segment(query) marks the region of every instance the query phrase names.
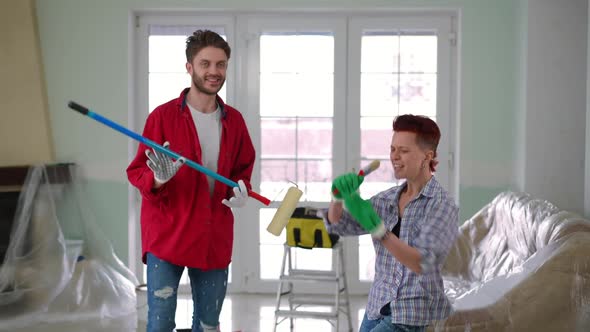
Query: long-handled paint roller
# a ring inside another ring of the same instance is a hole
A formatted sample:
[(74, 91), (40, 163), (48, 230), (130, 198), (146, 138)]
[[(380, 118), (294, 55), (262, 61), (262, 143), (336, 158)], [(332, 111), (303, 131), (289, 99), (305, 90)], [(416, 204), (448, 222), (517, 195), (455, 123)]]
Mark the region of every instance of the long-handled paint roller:
[[(67, 104), (70, 108), (99, 122), (146, 145), (175, 159), (183, 158), (182, 156), (126, 128), (106, 118), (75, 102), (71, 101)], [(231, 187), (237, 187), (238, 183), (218, 174), (191, 160), (184, 158), (186, 160), (185, 164), (196, 170), (205, 174)], [(269, 199), (251, 190), (248, 190), (248, 195), (267, 206), (271, 203)]]

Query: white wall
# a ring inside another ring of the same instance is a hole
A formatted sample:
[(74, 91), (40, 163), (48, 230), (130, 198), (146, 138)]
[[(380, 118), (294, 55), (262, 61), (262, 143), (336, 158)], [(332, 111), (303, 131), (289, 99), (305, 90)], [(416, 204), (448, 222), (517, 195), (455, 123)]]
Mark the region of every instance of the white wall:
[[(586, 133), (585, 148), (586, 146), (585, 155), (585, 203), (584, 212), (586, 217), (590, 219), (590, 21), (589, 21), (587, 33), (588, 40), (587, 57), (587, 69), (586, 92)], [(588, 17), (590, 17), (590, 4), (588, 7)]]
[(518, 19), (516, 28), (519, 38), (517, 39), (516, 52), (516, 60), (518, 64), (518, 76), (516, 99), (515, 126), (514, 168), (513, 171), (513, 184), (517, 190), (524, 191), (525, 185), (525, 164), (526, 148), (525, 144), (526, 122), (526, 109), (527, 105), (526, 94), (527, 83), (526, 68), (528, 54), (527, 49), (528, 23), (528, 0), (518, 0), (517, 13)]
[(564, 209), (583, 214), (584, 206), (584, 181), (586, 106), (588, 7), (587, 0), (556, 1), (552, 0), (533, 0), (526, 3), (528, 14), (527, 23), (525, 89), (526, 105), (524, 111), (524, 144), (525, 148), (524, 163), (524, 190), (537, 197), (549, 200)]

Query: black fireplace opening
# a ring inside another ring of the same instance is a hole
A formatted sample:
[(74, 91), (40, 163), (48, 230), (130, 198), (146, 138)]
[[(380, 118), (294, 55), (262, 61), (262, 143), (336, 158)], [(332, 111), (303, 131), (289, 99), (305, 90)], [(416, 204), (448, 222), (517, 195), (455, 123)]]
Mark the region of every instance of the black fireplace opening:
[(6, 256), (6, 253), (8, 248), (15, 215), (20, 192), (8, 191), (6, 192), (0, 192), (0, 265), (3, 263)]

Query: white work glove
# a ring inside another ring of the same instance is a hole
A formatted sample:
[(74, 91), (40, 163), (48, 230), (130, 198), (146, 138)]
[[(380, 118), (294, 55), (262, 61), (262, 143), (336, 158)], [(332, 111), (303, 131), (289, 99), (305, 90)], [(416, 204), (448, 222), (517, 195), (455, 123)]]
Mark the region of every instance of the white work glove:
[(245, 205), (248, 198), (248, 191), (246, 186), (243, 180), (238, 180), (238, 186), (233, 188), (234, 194), (229, 200), (223, 199), (222, 203), (227, 206), (231, 208), (240, 208)]
[[(165, 154), (154, 149), (155, 150), (146, 149), (145, 153), (148, 158), (147, 165), (153, 172), (155, 181), (160, 184), (163, 184), (167, 182), (176, 174), (179, 169), (185, 162), (185, 158), (182, 157), (175, 161), (170, 157)], [(166, 141), (162, 146), (167, 149), (170, 144)]]

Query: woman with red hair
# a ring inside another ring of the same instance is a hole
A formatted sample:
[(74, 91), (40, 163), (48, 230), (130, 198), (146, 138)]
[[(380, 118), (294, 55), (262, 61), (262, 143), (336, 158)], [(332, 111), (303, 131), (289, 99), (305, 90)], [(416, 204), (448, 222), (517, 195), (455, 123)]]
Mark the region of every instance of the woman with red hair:
[(376, 254), (375, 265), (375, 274), (360, 332), (413, 331), (424, 331), (433, 321), (445, 319), (452, 311), (451, 304), (445, 295), (441, 272), (443, 264), (458, 234), (458, 209), (453, 200), (435, 178), (436, 151), (441, 135), (437, 124), (428, 117), (412, 115), (400, 115), (394, 121), (390, 157), (396, 179), (406, 179), (401, 185), (393, 187), (374, 196), (369, 200), (362, 200), (357, 190), (365, 177), (354, 173), (343, 174), (334, 180), (333, 187), (338, 194), (330, 205), (327, 216), (326, 225), (329, 232), (341, 235), (351, 235), (372, 234)]

